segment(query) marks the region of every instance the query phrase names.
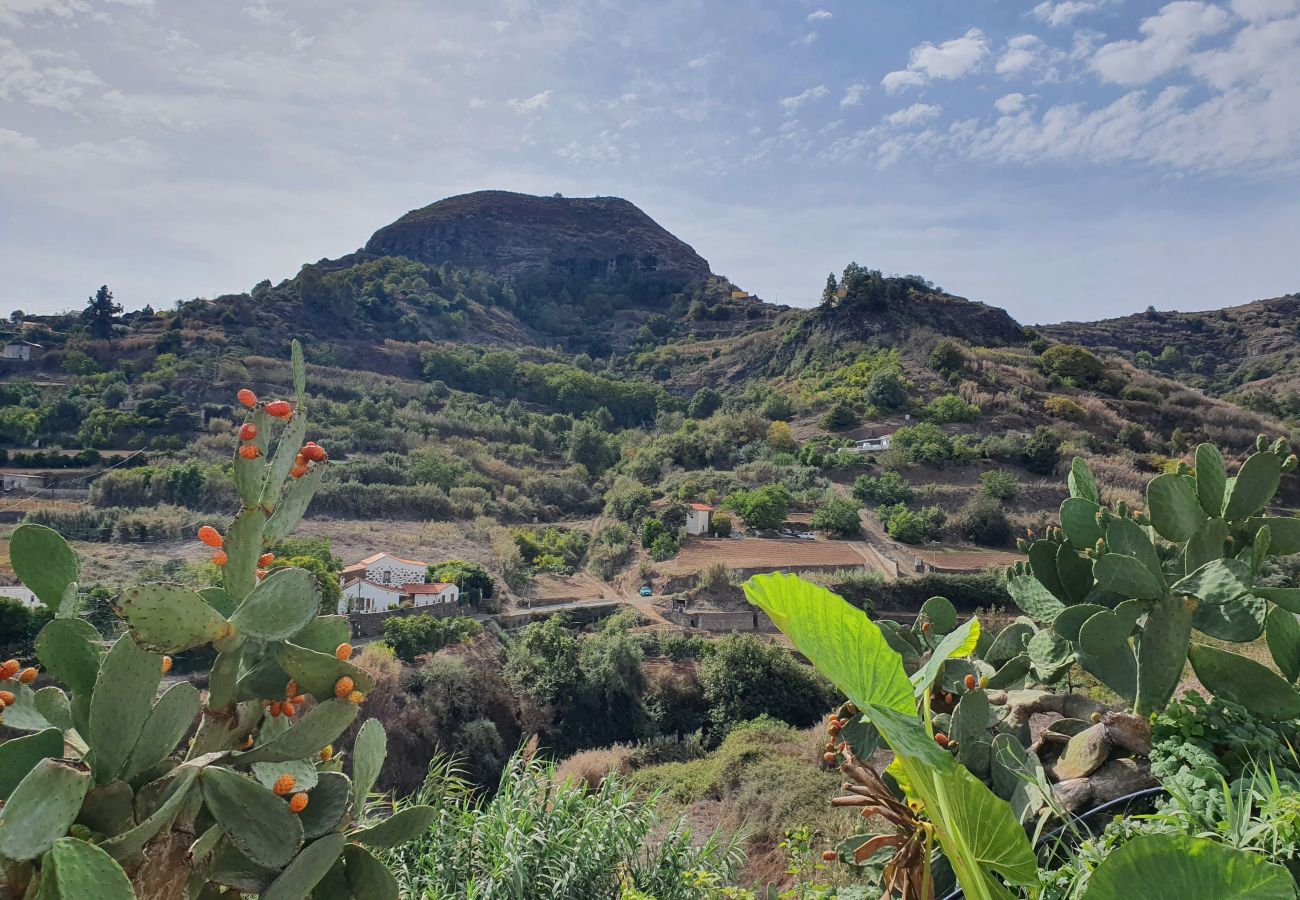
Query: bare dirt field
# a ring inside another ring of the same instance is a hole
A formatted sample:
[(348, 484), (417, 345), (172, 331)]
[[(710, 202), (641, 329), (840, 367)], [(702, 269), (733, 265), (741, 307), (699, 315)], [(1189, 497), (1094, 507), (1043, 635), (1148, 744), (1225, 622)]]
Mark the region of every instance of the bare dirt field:
[(531, 600), (535, 603), (573, 602), (600, 599), (614, 599), (618, 594), (612, 586), (586, 573), (579, 572), (571, 576), (543, 575), (537, 576), (525, 592), (523, 600)]
[(751, 570), (764, 569), (798, 569), (853, 566), (865, 566), (868, 560), (850, 541), (815, 541), (768, 539), (713, 539), (693, 537), (686, 540), (678, 557), (657, 565), (660, 573), (668, 576), (693, 574), (715, 563), (721, 563), (731, 569)]

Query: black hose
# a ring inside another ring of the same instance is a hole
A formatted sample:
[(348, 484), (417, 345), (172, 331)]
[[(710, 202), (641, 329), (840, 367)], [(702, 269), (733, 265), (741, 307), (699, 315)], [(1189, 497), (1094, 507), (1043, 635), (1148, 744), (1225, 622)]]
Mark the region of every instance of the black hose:
[[(1136, 801), (1167, 793), (1163, 787), (1153, 787), (1128, 794), (1089, 810), (1080, 815), (1072, 815), (1070, 824), (1061, 826), (1042, 836), (1037, 843), (1035, 849), (1040, 850), (1051, 841), (1055, 841), (1071, 826), (1076, 826), (1091, 833), (1086, 821), (1115, 807), (1130, 804)], [(959, 889), (946, 896), (942, 900), (964, 900), (964, 893)]]

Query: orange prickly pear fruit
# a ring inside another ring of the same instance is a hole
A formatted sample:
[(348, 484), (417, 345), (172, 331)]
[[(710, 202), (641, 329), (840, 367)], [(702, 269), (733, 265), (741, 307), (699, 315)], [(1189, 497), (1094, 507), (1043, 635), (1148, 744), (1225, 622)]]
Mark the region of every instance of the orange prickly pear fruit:
[(308, 442), (301, 448), (301, 455), (311, 462), (323, 462), (327, 457), (326, 451), (318, 445), (313, 442)]
[(836, 758), (836, 754), (829, 751), (823, 754), (823, 759), (825, 763), (829, 764), (833, 764)]
[(264, 568), (270, 565), (274, 561), (275, 557), (273, 553), (265, 553), (260, 556), (258, 560), (258, 566)]
[(241, 744), (239, 750), (247, 750), (252, 748), (254, 744), (254, 738), (250, 733)]
[(218, 566), (223, 566), (227, 564), (228, 560), (228, 554), (223, 550), (219, 550), (211, 556), (211, 562)]
[(9, 659), (0, 665), (0, 680), (7, 680), (12, 678), (19, 672), (20, 666), (19, 662), (15, 659)]
[(273, 786), (273, 790), (275, 794), (282, 796), (292, 793), (296, 784), (294, 777), (288, 773), (284, 773), (277, 778)]
[(928, 633), (932, 631), (933, 627), (932, 623), (928, 622), (923, 623), (922, 628), (923, 632)]
[(36, 668), (32, 667), (26, 667), (18, 676), (19, 680), (22, 684), (29, 685), (35, 681), (38, 673)]
[(347, 700), (354, 705), (360, 705), (364, 699), (364, 694), (358, 690), (354, 690), (348, 695)]
[(301, 451), (296, 454), (295, 459), (295, 465), (306, 466), (309, 461), (305, 455)]
[(334, 689), (335, 696), (341, 698), (348, 696), (353, 692), (354, 686), (353, 679), (347, 676), (343, 676), (337, 680)]
[(237, 398), (240, 404), (247, 408), (251, 408), (255, 406), (257, 402), (257, 397), (254, 392), (246, 388), (238, 391)]
[(204, 525), (198, 531), (197, 535), (199, 540), (207, 546), (215, 548), (221, 548), (224, 542), (222, 536), (216, 529), (209, 525)]
[(950, 742), (948, 737), (942, 732), (936, 732), (934, 739), (939, 746), (946, 748)]
[(827, 850), (822, 852), (822, 860), (826, 862), (835, 862), (838, 858), (838, 853), (834, 850)]
[(963, 683), (968, 690), (972, 690), (976, 688), (978, 682), (976, 678), (973, 674), (967, 674), (964, 679)]
[(255, 425), (251, 423), (245, 423), (241, 428), (239, 434), (240, 439), (244, 441), (252, 441), (257, 437), (258, 431)]
[(950, 704), (954, 703), (954, 696), (950, 693), (944, 693), (944, 699), (945, 703)]
[(336, 658), (343, 661), (346, 661), (350, 659), (353, 651), (352, 645), (346, 642), (341, 644), (336, 648), (335, 653)]
[(309, 798), (307, 793), (303, 792), (299, 792), (294, 794), (289, 803), (289, 807), (290, 811), (296, 814), (300, 813), (307, 807)]
[(240, 457), (249, 460), (257, 459), (261, 454), (261, 450), (254, 444), (245, 444), (239, 447), (238, 453)]
[(300, 705), (306, 701), (306, 695), (298, 694), (291, 698), (290, 697), (289, 703), (295, 705)]
[(287, 698), (291, 699), (299, 694), (300, 690), (298, 685), (295, 679), (290, 679), (286, 686), (285, 693)]
[(293, 717), (296, 713), (296, 708), (291, 701), (283, 701), (281, 704), (281, 714), (287, 717)]
[(161, 670), (164, 675), (169, 673), (172, 669), (173, 663), (172, 657), (164, 654), (161, 665)]
[(275, 701), (270, 704), (268, 711), (272, 718), (275, 718), (280, 716), (282, 709), (282, 701)]
[(290, 476), (295, 479), (300, 478), (307, 473), (307, 467), (304, 465), (296, 465), (290, 468)]
[(278, 418), (288, 418), (291, 413), (291, 406), (287, 401), (279, 400), (267, 404), (265, 408), (268, 415)]
[(12, 692), (6, 691), (0, 691), (0, 707), (13, 705), (15, 702), (15, 696)]

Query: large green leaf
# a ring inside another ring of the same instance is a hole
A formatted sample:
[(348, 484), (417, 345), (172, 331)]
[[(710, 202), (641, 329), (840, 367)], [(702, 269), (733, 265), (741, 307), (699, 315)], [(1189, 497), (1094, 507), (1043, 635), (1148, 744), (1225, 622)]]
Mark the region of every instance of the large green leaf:
[(55, 841), (42, 866), (42, 878), (50, 881), (50, 886), (43, 884), (39, 896), (68, 900), (79, 898), (93, 898), (97, 900), (134, 900), (135, 896), (130, 880), (114, 859), (98, 846), (75, 838), (65, 837)]
[(1211, 839), (1172, 834), (1138, 835), (1105, 858), (1091, 876), (1081, 900), (1130, 900), (1139, 896), (1144, 900), (1296, 900), (1296, 888), (1289, 871), (1257, 854), (1232, 848)]
[(950, 659), (962, 659), (970, 656), (980, 639), (980, 625), (977, 619), (972, 618), (949, 634), (936, 646), (929, 659), (911, 678), (915, 697), (920, 697), (930, 690), (944, 663)]
[(79, 560), (62, 536), (50, 528), (33, 524), (21, 524), (12, 532), (9, 544), (10, 562), (19, 580), (36, 594), (37, 598), (52, 611), (59, 611), (67, 586), (79, 580)]
[(829, 591), (792, 575), (775, 573), (751, 577), (743, 586), (749, 601), (762, 609), (814, 666), (862, 709), (871, 706), (887, 707), (911, 715), (916, 714), (912, 686), (904, 672), (900, 655), (889, 647), (879, 628), (861, 611)]

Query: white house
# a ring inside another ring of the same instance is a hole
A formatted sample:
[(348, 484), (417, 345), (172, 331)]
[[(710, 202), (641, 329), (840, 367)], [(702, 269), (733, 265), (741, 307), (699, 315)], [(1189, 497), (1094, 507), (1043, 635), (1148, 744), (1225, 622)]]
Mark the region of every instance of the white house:
[(33, 592), (27, 588), (22, 586), (2, 586), (0, 589), (0, 598), (7, 598), (15, 600), (30, 608), (36, 608), (42, 605)]
[(690, 503), (687, 509), (686, 518), (686, 532), (691, 535), (702, 535), (709, 533), (711, 522), (711, 513), (715, 510), (709, 505), (697, 503)]
[(403, 589), (405, 595), (413, 599), (414, 606), (420, 607), (438, 604), (455, 603), (459, 601), (460, 589), (455, 583), (430, 583), (428, 584), (408, 584)]
[(36, 492), (45, 487), (46, 479), (44, 475), (30, 473), (12, 472), (2, 472), (0, 476), (0, 487), (5, 491)]
[(893, 434), (878, 437), (859, 440), (855, 441), (853, 451), (860, 453), (869, 453), (887, 450), (891, 447)]
[(377, 553), (343, 569), (340, 577), (345, 582), (358, 578), (378, 585), (399, 587), (408, 584), (423, 583), (429, 565), (424, 562), (399, 558), (387, 553)]
[(403, 599), (402, 587), (381, 585), (361, 578), (355, 578), (344, 582), (338, 610), (338, 614), (346, 614), (350, 611), (369, 613), (374, 612), (383, 612), (398, 607)]
[(43, 349), (41, 345), (21, 340), (15, 340), (4, 344), (0, 357), (6, 360), (15, 360), (28, 361), (40, 355)]

